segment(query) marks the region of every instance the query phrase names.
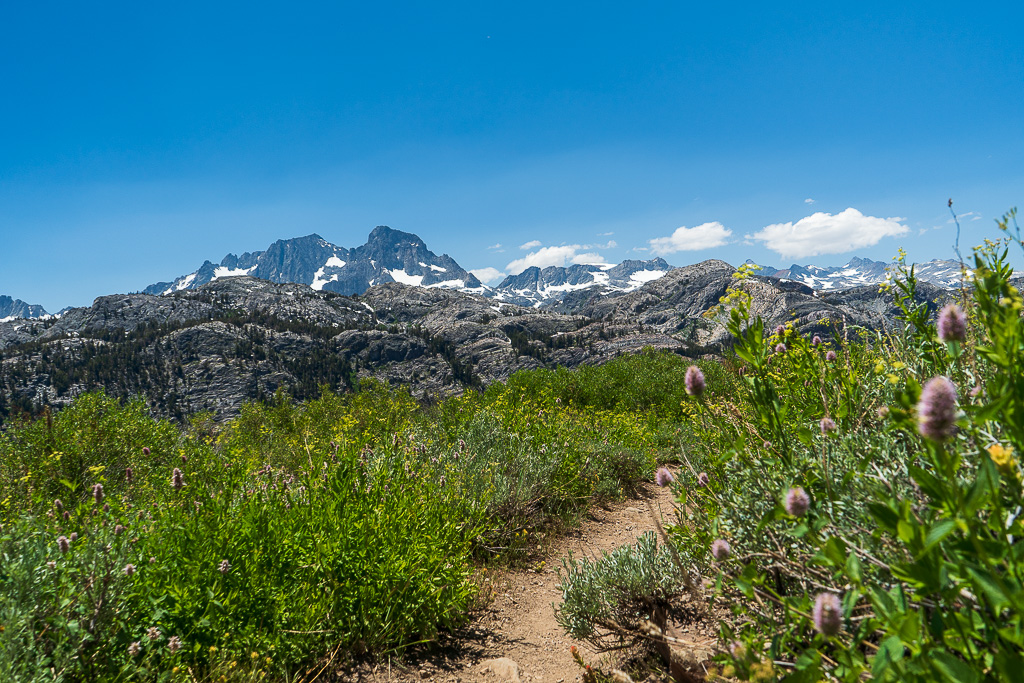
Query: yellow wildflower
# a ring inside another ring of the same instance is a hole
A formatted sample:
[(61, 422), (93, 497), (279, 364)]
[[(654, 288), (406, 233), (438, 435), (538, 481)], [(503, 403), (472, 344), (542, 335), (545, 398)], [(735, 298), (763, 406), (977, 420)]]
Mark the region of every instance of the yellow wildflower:
[(999, 443), (995, 443), (986, 448), (994, 464), (1001, 469), (1009, 468), (1014, 462), (1012, 446), (1006, 447)]

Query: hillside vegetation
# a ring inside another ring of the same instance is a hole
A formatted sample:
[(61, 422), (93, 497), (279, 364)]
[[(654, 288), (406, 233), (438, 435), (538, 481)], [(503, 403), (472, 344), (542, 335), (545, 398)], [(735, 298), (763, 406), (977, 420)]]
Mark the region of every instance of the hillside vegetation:
[(716, 312), (735, 342), (723, 362), (693, 362), (663, 351), (650, 351), (572, 370), (525, 370), (481, 390), (426, 403), (383, 383), (362, 379), (354, 392), (295, 402), (280, 392), (220, 424), (209, 413), (193, 415), (186, 426), (153, 417), (144, 403), (85, 393), (59, 412), (9, 426), (0, 436), (0, 680), (307, 680), (356, 656), (400, 653), (468, 620), (492, 562), (522, 563), (535, 535), (571, 521), (596, 501), (623, 497), (667, 460), (681, 463), (676, 479), (660, 470), (658, 482), (673, 486), (679, 500), (679, 524), (668, 530), (673, 552), (661, 555), (653, 543), (566, 568), (559, 619), (571, 635), (604, 646), (658, 644), (661, 632), (646, 621), (661, 603), (707, 576), (735, 614), (721, 625), (722, 649), (714, 676), (744, 680), (1013, 680), (1024, 668), (1022, 529), (1022, 476), (1017, 455), (1024, 446), (1024, 298), (1011, 286), (1006, 242), (988, 244), (976, 252), (972, 287), (935, 317), (933, 302), (921, 300), (914, 271), (899, 264), (889, 295), (901, 316), (893, 330), (855, 329), (825, 341), (790, 324), (767, 328), (750, 301), (765, 285), (741, 267)]

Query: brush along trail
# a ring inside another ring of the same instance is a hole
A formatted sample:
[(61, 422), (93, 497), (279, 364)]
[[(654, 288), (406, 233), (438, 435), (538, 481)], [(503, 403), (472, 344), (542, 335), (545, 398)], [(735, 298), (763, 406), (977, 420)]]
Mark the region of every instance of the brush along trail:
[[(546, 556), (531, 563), (529, 567), (485, 573), (484, 592), (490, 591), (490, 600), (467, 626), (446, 639), (441, 645), (419, 656), (408, 656), (401, 662), (395, 660), (379, 662), (373, 667), (364, 666), (342, 677), (350, 681), (372, 682), (422, 680), (444, 683), (498, 683), (502, 681), (521, 683), (572, 683), (582, 679), (582, 671), (570, 653), (570, 646), (577, 645), (586, 663), (607, 671), (618, 666), (623, 653), (600, 654), (565, 634), (556, 621), (555, 608), (561, 601), (557, 568), (562, 567), (562, 559), (587, 557), (596, 558), (621, 546), (634, 543), (639, 536), (650, 531), (657, 532), (654, 516), (658, 516), (663, 525), (675, 520), (671, 490), (649, 483), (643, 485), (638, 497), (591, 510), (578, 528), (551, 539)], [(677, 633), (695, 644), (685, 655), (698, 662), (706, 659), (713, 653), (718, 625), (713, 618), (698, 623), (678, 626)]]

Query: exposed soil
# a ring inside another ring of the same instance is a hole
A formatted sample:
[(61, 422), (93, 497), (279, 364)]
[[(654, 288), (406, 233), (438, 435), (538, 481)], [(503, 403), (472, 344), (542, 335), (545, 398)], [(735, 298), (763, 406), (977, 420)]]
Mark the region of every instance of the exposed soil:
[[(656, 530), (655, 514), (666, 524), (675, 520), (671, 491), (649, 484), (644, 486), (638, 498), (592, 510), (579, 528), (552, 540), (546, 558), (525, 569), (511, 570), (489, 577), (483, 584), (491, 589), (491, 599), (472, 622), (439, 648), (420, 658), (380, 663), (373, 668), (365, 667), (351, 675), (351, 679), (364, 681), (429, 680), (437, 683), (492, 682), (517, 680), (504, 657), (515, 662), (520, 682), (567, 683), (581, 679), (581, 670), (570, 654), (570, 646), (577, 645), (588, 664), (595, 664), (606, 670), (616, 667), (629, 652), (600, 654), (567, 636), (556, 622), (554, 608), (561, 600), (557, 571), (563, 558), (600, 557), (603, 553), (633, 542), (643, 533)], [(717, 628), (715, 619), (707, 618), (697, 623), (677, 626), (676, 634), (692, 643), (684, 654), (697, 662), (707, 659), (715, 647)]]

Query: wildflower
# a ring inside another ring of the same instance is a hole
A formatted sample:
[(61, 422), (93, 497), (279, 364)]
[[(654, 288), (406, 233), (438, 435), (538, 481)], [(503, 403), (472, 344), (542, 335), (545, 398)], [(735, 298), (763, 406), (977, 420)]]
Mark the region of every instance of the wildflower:
[(1012, 446), (1006, 447), (998, 443), (994, 443), (986, 449), (993, 463), (1000, 469), (1008, 469), (1014, 462)]
[(78, 537), (78, 536), (77, 532), (73, 532), (69, 538), (70, 541), (73, 542), (77, 541)]
[(133, 564), (129, 563), (123, 569), (124, 573), (128, 576), (132, 576), (136, 572), (136, 568)]
[(840, 597), (830, 592), (824, 592), (817, 595), (812, 613), (812, 617), (815, 629), (826, 636), (834, 636), (840, 631), (842, 623), (842, 611)]
[(175, 467), (172, 473), (172, 486), (175, 491), (180, 491), (184, 486), (183, 476), (181, 470)]
[(149, 559), (149, 563), (152, 564), (156, 563), (156, 558), (152, 556)]
[(120, 524), (117, 524), (114, 531), (116, 536), (120, 536), (126, 529), (126, 527)]
[(820, 430), (823, 435), (827, 435), (836, 431), (837, 427), (836, 423), (831, 418), (827, 417), (823, 417), (820, 422)]
[(890, 410), (888, 406), (880, 406), (876, 413), (878, 418), (882, 420), (886, 419), (888, 417)]
[(786, 513), (795, 517), (803, 516), (807, 512), (810, 502), (809, 497), (802, 487), (790, 488), (786, 495), (785, 504)]
[(662, 467), (657, 470), (655, 479), (658, 486), (665, 487), (674, 481), (674, 477), (666, 467)]
[(157, 627), (150, 627), (147, 631), (147, 638), (152, 641), (157, 640), (161, 637), (161, 633)]
[(60, 535), (57, 540), (57, 544), (59, 549), (62, 554), (66, 554), (70, 549), (70, 544), (69, 540), (66, 536)]
[(917, 407), (918, 415), (918, 428), (921, 435), (930, 440), (937, 442), (945, 441), (954, 434), (955, 428), (957, 396), (955, 386), (947, 377), (937, 376), (929, 380), (922, 390), (920, 400)]
[(811, 342), (812, 347), (816, 347), (822, 344), (822, 340), (820, 336), (816, 335), (814, 335)]
[(717, 562), (724, 562), (731, 556), (732, 552), (730, 544), (725, 539), (716, 539), (711, 546), (711, 554)]
[(173, 654), (182, 648), (182, 644), (178, 636), (173, 636), (169, 639), (167, 647), (169, 651)]
[(966, 315), (958, 305), (950, 303), (939, 312), (937, 323), (938, 335), (941, 341), (946, 342), (962, 342), (966, 341)]
[(775, 347), (775, 352), (778, 354), (782, 354), (786, 352), (787, 348), (785, 344), (780, 342)]
[(54, 570), (56, 569), (56, 562), (54, 561), (49, 561), (46, 563), (49, 569)]
[(231, 566), (228, 560), (224, 558), (218, 567), (218, 571), (223, 574), (229, 573)]
[(131, 467), (127, 467), (125, 471), (125, 475), (127, 483), (131, 484), (133, 481), (134, 475), (133, 471)]
[(59, 499), (55, 499), (53, 505), (55, 509), (60, 513), (63, 509), (63, 504), (61, 500)]
[(977, 398), (983, 391), (981, 386), (976, 384), (970, 391), (969, 394), (971, 398)]
[(102, 510), (106, 513), (110, 511), (110, 507), (109, 504), (105, 503), (104, 504)]
[(770, 449), (774, 446), (773, 445), (770, 441), (765, 440), (761, 446), (765, 449)]
[(98, 483), (93, 485), (92, 490), (95, 501), (98, 506), (102, 502), (104, 497), (103, 489), (103, 485)]
[(70, 519), (70, 515), (69, 511), (65, 510), (62, 516), (65, 521), (69, 521)]
[(706, 472), (702, 472), (697, 475), (697, 480), (700, 485), (705, 487), (709, 486), (710, 480), (709, 476)]
[(141, 645), (139, 641), (133, 641), (128, 648), (128, 652), (130, 656), (134, 657), (138, 655), (141, 649)]
[(151, 454), (151, 451), (149, 447), (143, 447), (142, 450), (143, 454), (147, 456)]
[(826, 354), (825, 359), (829, 362), (835, 361), (837, 358), (837, 356), (835, 352), (831, 350), (829, 350)]
[(181, 454), (180, 458), (183, 465), (187, 464), (188, 459), (186, 455), (185, 454)]
[(782, 325), (778, 325), (775, 329), (775, 334), (778, 336), (783, 336), (785, 333), (785, 327)]
[(705, 389), (705, 379), (701, 370), (696, 365), (690, 365), (686, 371), (684, 380), (686, 394), (698, 397), (702, 395)]

